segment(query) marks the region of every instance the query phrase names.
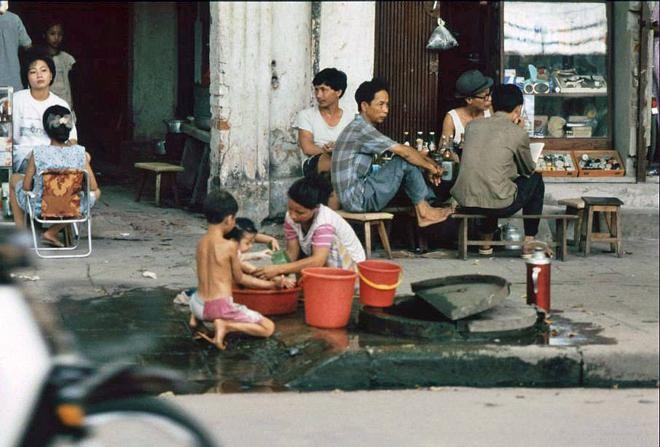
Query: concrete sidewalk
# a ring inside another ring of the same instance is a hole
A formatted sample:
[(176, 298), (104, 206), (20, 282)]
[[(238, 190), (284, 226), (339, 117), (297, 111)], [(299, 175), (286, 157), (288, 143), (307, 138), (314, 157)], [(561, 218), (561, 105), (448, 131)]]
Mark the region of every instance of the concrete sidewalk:
[[(565, 261), (552, 264), (552, 318), (571, 323), (569, 328), (551, 335), (547, 344), (508, 345), (496, 342), (469, 345), (371, 336), (349, 327), (349, 331), (327, 332), (304, 326), (301, 313), (275, 319), (279, 329), (271, 341), (237, 339), (236, 350), (223, 353), (185, 339), (185, 311), (156, 317), (144, 325), (157, 326), (162, 316), (178, 333), (154, 332), (155, 336), (176, 344), (184, 353), (166, 365), (181, 368), (190, 380), (201, 382), (232, 375), (228, 364), (242, 356), (244, 362), (236, 374), (245, 376), (245, 370), (262, 368), (246, 386), (256, 387), (265, 384), (303, 389), (346, 389), (460, 385), (477, 386), (515, 385), (538, 386), (658, 386), (658, 312), (658, 240), (634, 238), (625, 240), (623, 259), (595, 248), (588, 259), (571, 252)], [(103, 197), (95, 209), (93, 225), (94, 249), (91, 257), (73, 260), (37, 260), (34, 267), (17, 272), (24, 286), (38, 301), (58, 303), (60, 315), (90, 312), (88, 332), (76, 332), (87, 353), (94, 353), (94, 336), (113, 346), (117, 357), (131, 349), (125, 328), (114, 326), (104, 331), (104, 314), (94, 314), (86, 303), (114, 303), (105, 296), (117, 297), (129, 290), (156, 290), (167, 295), (160, 302), (168, 307), (177, 291), (194, 285), (194, 247), (204, 228), (203, 216), (176, 209), (155, 207), (152, 202), (135, 203), (128, 187), (105, 187)], [(396, 257), (395, 261), (403, 267), (404, 280), (397, 292), (401, 294), (410, 293), (410, 282), (441, 276), (476, 273), (502, 276), (512, 283), (511, 298), (525, 301), (525, 264), (519, 257), (503, 256), (480, 258), (474, 254), (466, 261), (455, 259), (455, 251), (441, 250), (421, 256)], [(160, 353), (145, 342), (144, 351), (132, 357), (142, 363), (159, 363)], [(133, 313), (149, 311), (145, 302), (121, 315), (128, 326), (137, 324)], [(261, 230), (281, 237), (281, 226), (272, 224)], [(268, 373), (279, 380), (268, 382)], [(126, 302), (116, 300), (117, 306), (126, 306)], [(145, 272), (155, 272), (155, 280)], [(190, 353), (201, 355), (193, 360)], [(275, 350), (261, 350), (267, 345)], [(286, 365), (285, 373), (277, 369)]]

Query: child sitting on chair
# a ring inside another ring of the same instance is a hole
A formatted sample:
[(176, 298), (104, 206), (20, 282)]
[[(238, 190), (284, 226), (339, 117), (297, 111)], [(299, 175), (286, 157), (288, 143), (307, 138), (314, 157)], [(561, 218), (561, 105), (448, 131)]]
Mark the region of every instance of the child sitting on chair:
[(196, 255), (198, 286), (190, 301), (190, 326), (197, 327), (198, 320), (213, 321), (216, 335), (212, 338), (199, 331), (198, 335), (223, 350), (227, 347), (224, 340), (226, 334), (230, 332), (240, 332), (259, 337), (268, 337), (273, 334), (275, 326), (273, 322), (256, 312), (233, 302), (232, 293), (232, 284), (241, 284), (250, 287), (258, 287), (251, 279), (270, 286), (266, 288), (276, 287), (275, 282), (259, 280), (243, 273), (236, 242), (225, 238), (234, 228), (238, 206), (236, 201), (231, 194), (225, 191), (217, 191), (209, 194), (204, 202), (204, 211), (208, 224), (207, 232), (197, 244)]
[[(87, 172), (90, 185), (90, 197), (81, 196), (81, 209), (86, 208), (86, 200), (90, 200), (90, 206), (94, 205), (101, 195), (94, 173), (90, 165), (91, 158), (83, 146), (70, 143), (69, 136), (74, 124), (71, 112), (68, 108), (59, 105), (55, 105), (45, 109), (42, 120), (45, 131), (50, 140), (50, 145), (36, 146), (29, 157), (26, 174), (12, 174), (10, 181), (10, 202), (12, 211), (17, 227), (24, 228), (26, 224), (24, 212), (28, 209), (28, 192), (33, 192), (36, 197), (34, 201), (36, 215), (40, 215), (43, 189), (43, 181), (42, 172), (47, 170), (68, 169), (83, 169)], [(58, 238), (58, 234), (67, 224), (56, 224), (47, 229), (42, 236), (42, 242), (48, 245), (60, 248), (64, 246)]]

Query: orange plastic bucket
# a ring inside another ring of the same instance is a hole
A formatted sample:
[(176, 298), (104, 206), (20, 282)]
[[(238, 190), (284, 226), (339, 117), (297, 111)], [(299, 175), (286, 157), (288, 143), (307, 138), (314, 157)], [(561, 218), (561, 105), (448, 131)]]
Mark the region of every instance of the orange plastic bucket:
[(344, 269), (324, 267), (311, 267), (302, 270), (302, 284), (304, 296), (305, 321), (307, 325), (323, 328), (340, 328), (347, 326), (350, 316), (355, 282), (357, 275), (354, 271)]
[(364, 306), (379, 307), (387, 307), (392, 306), (397, 287), (401, 284), (401, 267), (397, 264), (385, 261), (371, 260), (367, 260), (358, 263), (358, 273), (360, 277), (360, 301)]

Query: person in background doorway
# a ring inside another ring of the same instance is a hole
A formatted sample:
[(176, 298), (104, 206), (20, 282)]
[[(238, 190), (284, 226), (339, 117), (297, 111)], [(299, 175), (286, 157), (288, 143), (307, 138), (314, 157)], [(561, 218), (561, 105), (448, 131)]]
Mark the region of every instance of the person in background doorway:
[(343, 95), (347, 86), (347, 78), (345, 73), (335, 68), (325, 68), (315, 75), (312, 81), (316, 98), (318, 105), (303, 110), (298, 113), (295, 126), (298, 130), (298, 143), (305, 156), (302, 166), (304, 176), (308, 176), (316, 173), (330, 171), (332, 154), (336, 139), (341, 132), (352, 119), (352, 116), (339, 107), (339, 100)]
[[(462, 212), (473, 214), (481, 214), (489, 216), (478, 224), (482, 241), (492, 241), (497, 227), (498, 218), (509, 217), (521, 209), (524, 215), (539, 215), (543, 213), (544, 184), (542, 176), (538, 173), (530, 151), (528, 134), (523, 128), (525, 122), (522, 118), (523, 98), (521, 90), (513, 84), (497, 85), (492, 94), (495, 113), (492, 118), (472, 121), (467, 127), (465, 134), (465, 147), (457, 180), (451, 193), (461, 207)], [(525, 236), (522, 251), (522, 257), (530, 257), (533, 250), (533, 242), (538, 231), (539, 219), (524, 219)], [(483, 255), (490, 255), (493, 251), (492, 246), (483, 246), (478, 252)]]
[(450, 110), (446, 115), (443, 121), (442, 130), (442, 136), (449, 142), (453, 142), (457, 145), (461, 143), (467, 124), (475, 119), (491, 116), (491, 95), (490, 90), (493, 84), (493, 79), (485, 76), (478, 70), (470, 70), (461, 74), (456, 82), (456, 86), (455, 97), (464, 99), (466, 105)]
[(73, 112), (73, 101), (70, 80), (70, 73), (76, 61), (74, 57), (60, 48), (64, 37), (63, 27), (60, 21), (54, 20), (47, 25), (44, 35), (47, 50), (55, 65), (55, 76), (54, 81), (51, 87), (51, 91), (63, 99), (69, 104)]
[(8, 1), (0, 1), (0, 86), (12, 86), (15, 92), (24, 88), (21, 79), (20, 64), (18, 56), (19, 47), (27, 49), (33, 44), (20, 18), (15, 14), (8, 11)]
[[(14, 93), (13, 124), (13, 166), (15, 172), (24, 173), (27, 167), (29, 156), (34, 147), (48, 145), (50, 140), (43, 127), (42, 118), (45, 110), (54, 105), (59, 105), (70, 110), (69, 105), (66, 101), (50, 91), (55, 74), (55, 66), (51, 57), (44, 50), (32, 49), (27, 53), (21, 72), (25, 83), (30, 88)], [(77, 130), (74, 122), (69, 137), (69, 143), (77, 144)]]

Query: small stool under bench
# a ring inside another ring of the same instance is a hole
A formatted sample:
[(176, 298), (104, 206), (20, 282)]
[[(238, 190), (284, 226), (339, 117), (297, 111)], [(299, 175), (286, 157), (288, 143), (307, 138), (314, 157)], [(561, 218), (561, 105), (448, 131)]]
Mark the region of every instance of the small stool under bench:
[[(522, 241), (515, 241), (511, 240), (503, 241), (494, 241), (472, 240), (468, 239), (468, 229), (469, 219), (486, 218), (485, 215), (455, 213), (451, 215), (451, 218), (460, 219), (459, 225), (458, 246), (458, 258), (467, 259), (468, 246), (506, 246), (521, 245)], [(556, 227), (556, 239), (555, 243), (556, 251), (556, 256), (558, 260), (564, 261), (567, 251), (567, 243), (566, 230), (568, 221), (577, 220), (579, 216), (568, 214), (552, 214), (530, 215), (520, 215), (516, 214), (505, 219), (522, 219), (522, 220), (535, 218), (540, 219), (554, 220)]]

